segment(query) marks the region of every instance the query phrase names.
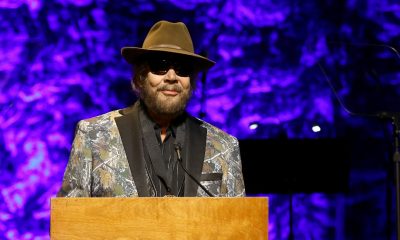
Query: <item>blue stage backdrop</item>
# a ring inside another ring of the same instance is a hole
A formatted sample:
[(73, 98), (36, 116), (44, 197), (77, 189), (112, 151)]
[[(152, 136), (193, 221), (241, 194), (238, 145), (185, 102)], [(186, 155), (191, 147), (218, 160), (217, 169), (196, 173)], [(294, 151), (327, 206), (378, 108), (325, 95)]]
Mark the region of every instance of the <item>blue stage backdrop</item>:
[[(392, 135), (390, 122), (374, 117), (377, 111), (397, 111), (400, 77), (396, 52), (400, 38), (400, 2), (391, 0), (329, 0), (325, 1), (269, 0), (137, 0), (133, 1), (81, 0), (1, 0), (0, 8), (0, 239), (49, 239), (50, 198), (55, 196), (61, 184), (77, 121), (129, 105), (136, 99), (130, 88), (131, 68), (122, 58), (119, 50), (125, 46), (140, 46), (149, 28), (158, 20), (183, 21), (188, 25), (194, 40), (196, 51), (218, 62), (208, 73), (201, 74), (189, 111), (241, 139), (350, 139), (351, 156), (347, 190), (333, 193), (319, 192), (293, 194), (293, 207), (290, 216), (289, 197), (286, 193), (252, 192), (270, 197), (269, 239), (287, 239), (290, 232), (289, 217), (293, 217), (293, 232), (296, 239), (390, 239), (394, 237), (394, 203), (393, 178), (390, 164)], [(247, 161), (267, 162), (269, 150), (264, 148), (264, 155)], [(267, 181), (260, 174), (259, 185), (273, 185), (277, 183)], [(325, 168), (315, 170), (329, 172), (334, 160), (325, 163)], [(327, 156), (341, 149), (329, 149)]]

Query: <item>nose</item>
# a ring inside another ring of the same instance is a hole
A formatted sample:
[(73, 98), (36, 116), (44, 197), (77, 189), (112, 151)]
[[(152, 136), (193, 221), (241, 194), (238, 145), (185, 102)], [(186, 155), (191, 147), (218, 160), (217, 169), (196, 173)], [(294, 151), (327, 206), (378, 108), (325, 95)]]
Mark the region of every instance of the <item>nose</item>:
[(172, 68), (170, 68), (167, 73), (166, 76), (166, 80), (170, 80), (174, 81), (177, 80), (177, 75), (174, 69)]

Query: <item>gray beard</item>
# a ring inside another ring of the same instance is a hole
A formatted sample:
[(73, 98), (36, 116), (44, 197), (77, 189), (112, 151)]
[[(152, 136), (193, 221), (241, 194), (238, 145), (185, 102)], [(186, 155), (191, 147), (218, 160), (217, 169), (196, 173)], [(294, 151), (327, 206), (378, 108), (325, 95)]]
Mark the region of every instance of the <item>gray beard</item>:
[[(145, 81), (144, 85), (140, 92), (140, 97), (146, 106), (148, 110), (161, 117), (166, 118), (174, 118), (178, 116), (183, 113), (189, 100), (190, 100), (192, 91), (191, 90), (187, 91), (184, 90), (177, 85), (167, 84), (160, 87), (155, 90), (151, 89), (148, 82)], [(164, 88), (174, 89), (179, 92), (179, 96), (177, 100), (176, 97), (165, 96), (159, 91)]]

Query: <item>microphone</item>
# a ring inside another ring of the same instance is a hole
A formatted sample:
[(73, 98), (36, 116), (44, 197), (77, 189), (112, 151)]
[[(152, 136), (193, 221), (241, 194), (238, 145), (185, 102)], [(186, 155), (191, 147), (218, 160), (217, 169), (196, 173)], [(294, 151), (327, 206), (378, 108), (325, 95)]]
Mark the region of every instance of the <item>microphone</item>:
[(180, 143), (176, 143), (178, 144), (175, 144), (175, 150), (177, 154), (177, 158), (178, 162), (181, 167), (190, 178), (199, 186), (211, 197), (216, 197), (208, 191), (196, 178), (189, 173), (187, 169), (183, 166), (182, 162), (183, 162), (181, 154), (181, 147)]

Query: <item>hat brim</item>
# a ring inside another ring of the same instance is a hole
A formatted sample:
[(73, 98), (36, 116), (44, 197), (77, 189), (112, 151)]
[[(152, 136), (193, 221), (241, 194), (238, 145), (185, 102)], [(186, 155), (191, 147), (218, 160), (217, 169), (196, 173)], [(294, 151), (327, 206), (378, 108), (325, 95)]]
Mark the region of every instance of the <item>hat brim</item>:
[(193, 61), (193, 66), (199, 71), (203, 71), (208, 69), (212, 67), (215, 63), (215, 62), (207, 58), (200, 55), (189, 52), (182, 49), (168, 48), (164, 47), (158, 48), (147, 49), (135, 47), (124, 47), (121, 49), (121, 53), (125, 60), (130, 64), (135, 65), (143, 60), (143, 55), (151, 53), (166, 53), (182, 55)]

